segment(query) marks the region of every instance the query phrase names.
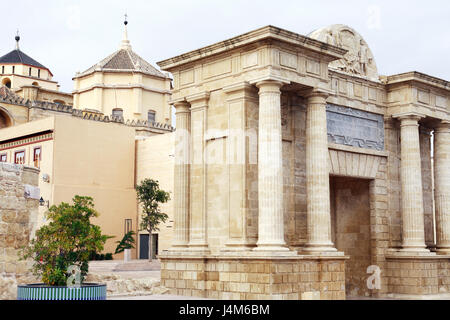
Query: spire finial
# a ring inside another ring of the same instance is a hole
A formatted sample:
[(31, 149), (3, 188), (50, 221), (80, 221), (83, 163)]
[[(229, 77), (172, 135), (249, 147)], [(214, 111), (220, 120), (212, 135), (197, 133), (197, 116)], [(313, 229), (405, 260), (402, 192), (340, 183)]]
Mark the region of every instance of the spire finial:
[(121, 42), (120, 49), (131, 50), (131, 46), (129, 41), (128, 39), (127, 28), (128, 20), (128, 16), (126, 12), (124, 16), (125, 17), (124, 24), (123, 40)]
[(19, 50), (19, 42), (20, 40), (19, 31), (17, 28), (16, 37), (15, 35), (16, 45), (16, 50)]

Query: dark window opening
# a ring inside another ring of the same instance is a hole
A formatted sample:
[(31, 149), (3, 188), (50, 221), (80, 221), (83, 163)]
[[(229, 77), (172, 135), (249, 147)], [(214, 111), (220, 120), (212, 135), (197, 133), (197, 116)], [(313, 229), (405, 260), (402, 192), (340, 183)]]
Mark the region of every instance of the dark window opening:
[(154, 111), (148, 111), (148, 122), (155, 122), (156, 114), (156, 112)]
[(112, 116), (117, 117), (123, 118), (123, 109), (120, 108), (116, 108), (112, 110)]

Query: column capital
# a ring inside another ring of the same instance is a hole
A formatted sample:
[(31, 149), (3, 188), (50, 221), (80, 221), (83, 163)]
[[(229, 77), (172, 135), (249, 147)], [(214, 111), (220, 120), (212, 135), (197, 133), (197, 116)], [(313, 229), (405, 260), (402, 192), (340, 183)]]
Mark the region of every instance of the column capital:
[(310, 99), (318, 98), (326, 100), (330, 94), (330, 93), (322, 89), (316, 88), (314, 88), (307, 91), (304, 96), (309, 100)]
[(258, 99), (258, 90), (255, 85), (253, 85), (246, 81), (242, 81), (242, 82), (237, 83), (227, 86), (222, 89), (225, 94), (228, 96), (226, 97), (227, 101), (230, 101), (244, 98), (251, 99)]
[(258, 94), (262, 94), (267, 92), (271, 92), (280, 93), (281, 91), (281, 87), (286, 84), (282, 82), (277, 80), (267, 79), (269, 80), (263, 80), (255, 83), (256, 86), (259, 90)]
[(255, 86), (246, 81), (242, 81), (234, 84), (223, 87), (223, 91), (228, 94), (230, 94), (239, 91), (256, 91), (256, 90)]
[(178, 109), (190, 108), (189, 107), (189, 103), (187, 102), (185, 97), (177, 99), (168, 101), (168, 103), (174, 106), (177, 110), (178, 113)]
[(419, 120), (426, 117), (425, 116), (425, 115), (419, 113), (411, 112), (407, 112), (409, 113), (405, 113), (393, 114), (392, 117), (399, 120), (403, 123), (405, 121), (418, 123)]
[(450, 121), (448, 120), (443, 120), (438, 124), (437, 124), (435, 128), (434, 127), (435, 132), (440, 133), (450, 133)]
[(395, 129), (396, 127), (396, 122), (394, 118), (390, 116), (384, 116), (384, 121), (385, 129)]
[(191, 105), (191, 109), (195, 109), (208, 106), (208, 102), (210, 97), (210, 93), (207, 91), (202, 91), (204, 92), (197, 93), (186, 97), (186, 99)]

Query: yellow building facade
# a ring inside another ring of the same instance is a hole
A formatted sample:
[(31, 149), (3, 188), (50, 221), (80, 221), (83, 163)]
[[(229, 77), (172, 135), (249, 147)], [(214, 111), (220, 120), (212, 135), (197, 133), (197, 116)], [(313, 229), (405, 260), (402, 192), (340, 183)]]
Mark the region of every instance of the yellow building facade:
[(70, 203), (74, 195), (89, 196), (94, 197), (95, 207), (101, 215), (94, 219), (94, 223), (100, 225), (104, 234), (116, 236), (105, 244), (105, 252), (114, 252), (116, 245), (115, 241), (120, 240), (123, 235), (125, 219), (132, 219), (136, 226), (136, 197), (134, 187), (134, 176), (129, 174), (135, 170), (134, 147), (134, 139), (135, 133), (133, 128), (119, 123), (107, 123), (91, 120), (87, 120), (59, 115), (55, 115), (24, 124), (7, 128), (1, 130), (0, 155), (7, 162), (17, 163), (40, 169), (39, 186), (44, 205), (40, 207), (39, 214), (35, 221), (37, 228), (46, 223), (45, 214), (49, 206), (57, 205), (64, 201)]

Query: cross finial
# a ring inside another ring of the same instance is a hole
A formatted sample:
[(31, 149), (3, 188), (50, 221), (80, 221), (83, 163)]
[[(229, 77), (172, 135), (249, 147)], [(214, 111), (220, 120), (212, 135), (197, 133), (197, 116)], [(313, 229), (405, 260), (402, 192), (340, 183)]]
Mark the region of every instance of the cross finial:
[(123, 39), (120, 46), (120, 49), (131, 49), (131, 47), (130, 43), (128, 39), (127, 28), (128, 20), (128, 16), (126, 12), (124, 16), (125, 17), (124, 24)]
[(16, 49), (19, 50), (19, 40), (20, 42), (19, 30), (17, 29), (15, 38), (16, 42)]

